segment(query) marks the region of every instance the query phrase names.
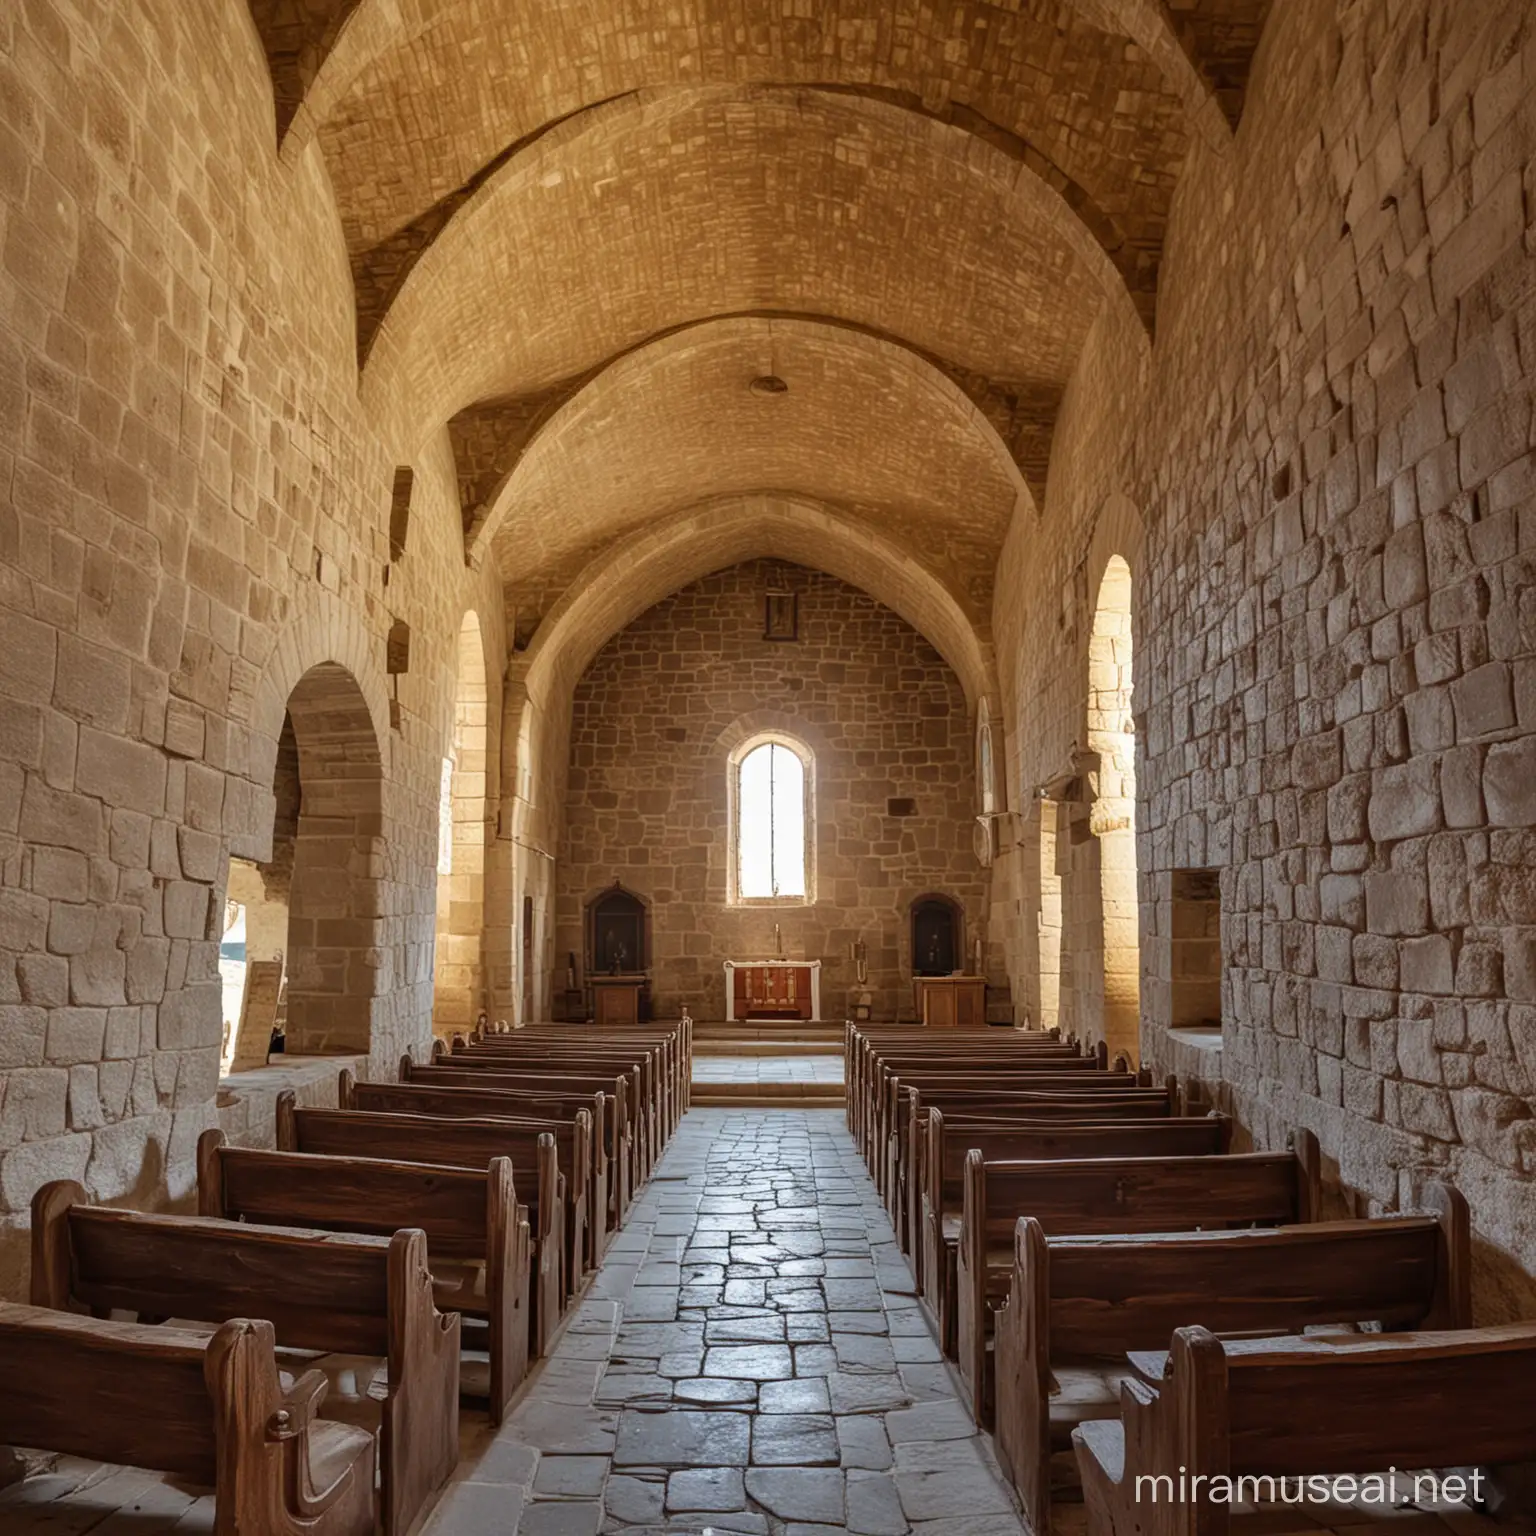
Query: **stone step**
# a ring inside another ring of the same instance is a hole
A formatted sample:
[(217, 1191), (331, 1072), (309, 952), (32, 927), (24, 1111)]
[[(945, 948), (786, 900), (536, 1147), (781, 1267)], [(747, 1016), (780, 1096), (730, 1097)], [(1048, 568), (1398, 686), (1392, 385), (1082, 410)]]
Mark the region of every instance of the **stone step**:
[(746, 1058), (792, 1056), (842, 1056), (844, 1049), (842, 1042), (793, 1038), (782, 1040), (762, 1041), (694, 1040), (694, 1052), (695, 1057)]
[(693, 1107), (840, 1107), (845, 1103), (844, 1085), (840, 1083), (794, 1082), (744, 1082), (738, 1083), (696, 1082), (691, 1086), (690, 1103)]
[(694, 1088), (690, 1108), (841, 1110), (846, 1106), (838, 1084), (839, 1097), (834, 1098), (806, 1094), (803, 1090), (806, 1085), (783, 1085), (779, 1091), (771, 1085), (741, 1085), (745, 1091), (742, 1095), (707, 1097), (724, 1085), (709, 1085)]

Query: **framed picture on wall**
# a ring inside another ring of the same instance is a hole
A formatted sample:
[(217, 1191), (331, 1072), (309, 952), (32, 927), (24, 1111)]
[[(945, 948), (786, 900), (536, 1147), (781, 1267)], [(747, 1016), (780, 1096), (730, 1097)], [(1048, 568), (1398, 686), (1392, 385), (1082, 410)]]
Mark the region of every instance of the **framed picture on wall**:
[(787, 591), (769, 591), (765, 596), (764, 639), (771, 641), (793, 641), (798, 639), (798, 594)]

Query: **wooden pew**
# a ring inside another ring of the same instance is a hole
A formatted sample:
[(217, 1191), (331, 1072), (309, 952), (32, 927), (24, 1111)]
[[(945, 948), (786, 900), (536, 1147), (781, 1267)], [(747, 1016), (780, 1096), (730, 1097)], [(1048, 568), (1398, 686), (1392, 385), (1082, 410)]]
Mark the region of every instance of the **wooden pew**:
[(638, 1096), (652, 1107), (655, 1141), (652, 1151), (657, 1157), (672, 1134), (681, 1111), (676, 1042), (671, 1038), (553, 1038), (535, 1031), (522, 1030), (481, 1043), (462, 1046), (445, 1055), (434, 1055), (431, 1065), (463, 1070), (480, 1067), (496, 1070), (638, 1072)]
[[(921, 1039), (921, 1031), (859, 1033), (850, 1025), (850, 1035), (844, 1046), (849, 1128), (858, 1140), (863, 1133), (863, 1120), (870, 1097), (869, 1085), (883, 1056), (903, 1056), (910, 1061), (925, 1061), (937, 1064), (947, 1060), (962, 1059), (976, 1051), (985, 1051), (993, 1061), (1057, 1061), (1066, 1070), (1079, 1070), (1078, 1063), (1086, 1059), (1094, 1069), (1107, 1068), (1107, 1053), (1084, 1053), (1074, 1045), (1011, 1032), (987, 1031), (981, 1041), (971, 1038), (981, 1032), (965, 1031), (966, 1039), (956, 1045), (928, 1044)], [(1008, 1039), (994, 1046), (993, 1038), (1007, 1033)]]
[(654, 1115), (640, 1095), (638, 1071), (565, 1070), (506, 1070), (486, 1065), (460, 1067), (417, 1065), (406, 1055), (400, 1062), (399, 1081), (427, 1086), (472, 1088), (536, 1095), (590, 1094), (601, 1091), (623, 1101), (623, 1122), (632, 1129), (635, 1159), (631, 1182), (637, 1190), (648, 1176), (654, 1161), (653, 1148), (656, 1137)]
[(637, 1165), (631, 1131), (624, 1114), (624, 1095), (610, 1092), (540, 1092), (521, 1090), (436, 1087), (420, 1083), (358, 1083), (350, 1068), (339, 1072), (338, 1107), (392, 1113), (505, 1118), (521, 1121), (573, 1122), (583, 1109), (592, 1115), (591, 1157), (594, 1195), (599, 1185), (607, 1192), (605, 1231), (620, 1230), (633, 1197), (633, 1182)]
[(505, 1056), (542, 1056), (551, 1061), (582, 1056), (618, 1061), (640, 1052), (655, 1056), (665, 1107), (664, 1131), (669, 1137), (687, 1104), (688, 1080), (691, 1076), (691, 1053), (677, 1027), (658, 1029), (644, 1026), (626, 1030), (594, 1029), (531, 1024), (508, 1034), (485, 1036), (477, 1040), (455, 1041), (442, 1064), (454, 1065), (479, 1058)]
[[(1531, 1383), (1536, 1377), (1536, 1322), (1451, 1331), (1222, 1340), (1200, 1325), (1177, 1329), (1164, 1376), (1154, 1385), (1132, 1378), (1121, 1389), (1120, 1419), (1084, 1422), (1073, 1436), (1092, 1536), (1126, 1536), (1152, 1528), (1168, 1536), (1228, 1536), (1229, 1502), (1213, 1494), (1211, 1479), (1332, 1477), (1344, 1474), (1387, 1474), (1390, 1469), (1457, 1468), (1528, 1463), (1536, 1458), (1536, 1414), (1532, 1408)], [(1399, 1470), (1396, 1487), (1404, 1497), (1415, 1493), (1415, 1479)], [(1167, 1477), (1168, 1498), (1150, 1503), (1157, 1484), (1137, 1480)]]
[(0, 1302), (0, 1441), (113, 1463), (157, 1470), (215, 1490), (215, 1536), (372, 1536), (376, 1525), (375, 1438), (365, 1430), (321, 1417), (318, 1411), (327, 1384), (320, 1371), (308, 1371), (285, 1392), (281, 1384), (270, 1322), (232, 1318), (210, 1335), (184, 1330), (94, 1319), (54, 1310)]
[(892, 1126), (905, 1086), (1000, 1091), (1007, 1089), (1103, 1093), (1153, 1087), (1150, 1074), (1093, 1070), (1056, 1061), (1017, 1056), (995, 1062), (989, 1067), (886, 1058), (878, 1062), (870, 1081), (862, 1138), (867, 1162), (878, 1181), (881, 1151)]
[(1303, 1224), (1320, 1219), (1321, 1167), (1317, 1138), (1307, 1129), (1296, 1130), (1287, 1152), (1165, 1157), (1109, 1157), (1048, 1161), (989, 1160), (979, 1147), (968, 1150), (963, 1167), (963, 1207), (958, 1236), (956, 1304), (958, 1358), (977, 1424), (990, 1429), (993, 1419), (992, 1308), (1004, 1300), (1011, 1282), (1014, 1228), (1020, 1215), (1035, 1218), (1047, 1236), (1158, 1232), (1238, 1226)]
[(597, 1045), (584, 1047), (536, 1041), (524, 1042), (513, 1036), (520, 1043), (471, 1046), (446, 1054), (436, 1054), (427, 1066), (456, 1071), (485, 1071), (514, 1074), (526, 1072), (536, 1074), (594, 1072), (605, 1075), (635, 1075), (637, 1102), (650, 1106), (656, 1142), (651, 1150), (657, 1154), (675, 1128), (673, 1098), (675, 1084), (663, 1052), (639, 1047), (616, 1048)]
[(100, 1315), (113, 1310), (217, 1324), (261, 1312), (284, 1348), (378, 1356), (387, 1360), (387, 1380), (380, 1404), (379, 1461), (385, 1536), (404, 1536), (458, 1462), (460, 1319), (434, 1308), (426, 1236), (419, 1230), (400, 1230), (390, 1238), (319, 1233), (274, 1227), (255, 1229), (224, 1221), (134, 1212), (90, 1205), (83, 1187), (70, 1180), (45, 1184), (32, 1199), (32, 1305)]
[(568, 1295), (573, 1295), (583, 1273), (595, 1271), (606, 1247), (609, 1204), (606, 1155), (601, 1155), (589, 1108), (578, 1109), (570, 1120), (528, 1116), (469, 1117), (424, 1115), (416, 1112), (382, 1112), (354, 1108), (355, 1086), (339, 1094), (340, 1110), (299, 1109), (291, 1090), (279, 1094), (277, 1102), (277, 1149), (481, 1168), (500, 1155), (513, 1162), (514, 1181), (526, 1184), (537, 1177), (537, 1137), (545, 1132), (556, 1137), (557, 1161), (568, 1190), (577, 1190), (579, 1198), (565, 1200), (567, 1228), (564, 1260)]
[(970, 1149), (979, 1150), (985, 1160), (1063, 1160), (1101, 1157), (1180, 1156), (1203, 1158), (1228, 1153), (1231, 1141), (1231, 1121), (1225, 1116), (1102, 1119), (1049, 1122), (1010, 1121), (993, 1125), (972, 1122), (951, 1135), (943, 1111), (930, 1107), (919, 1225), (922, 1237), (923, 1300), (934, 1319), (942, 1349), (952, 1359), (958, 1354), (958, 1245), (966, 1160)]
[(887, 1205), (905, 1252), (920, 1259), (923, 1249), (923, 1231), (920, 1220), (921, 1198), (926, 1182), (930, 1135), (929, 1110), (938, 1109), (944, 1113), (946, 1126), (1002, 1127), (1012, 1121), (1049, 1122), (1162, 1119), (1179, 1115), (1182, 1097), (1172, 1080), (1163, 1089), (1139, 1088), (1100, 1094), (1089, 1091), (1008, 1089), (998, 1092), (969, 1089), (903, 1087), (903, 1099), (885, 1146)]
[(684, 1021), (653, 1021), (632, 1026), (605, 1026), (600, 1029), (588, 1024), (529, 1023), (504, 1032), (476, 1031), (467, 1038), (456, 1036), (449, 1047), (450, 1054), (478, 1046), (494, 1047), (519, 1042), (544, 1042), (563, 1045), (639, 1046), (643, 1048), (659, 1048), (665, 1052), (676, 1088), (674, 1122), (688, 1106), (693, 1052), (691, 1019)]
[(989, 1030), (959, 1032), (956, 1040), (947, 1042), (925, 1035), (924, 1031), (902, 1030), (855, 1033), (845, 1048), (845, 1067), (850, 1085), (855, 1091), (850, 1106), (850, 1124), (869, 1099), (867, 1089), (882, 1059), (901, 1058), (911, 1062), (973, 1061), (982, 1056), (993, 1061), (1058, 1061), (1068, 1070), (1103, 1070), (1109, 1066), (1107, 1050), (1084, 1052), (1073, 1043), (1048, 1040), (1016, 1032)]
[[(384, 1234), (409, 1226), (424, 1229), (437, 1271), (439, 1304), (485, 1325), (490, 1363), (489, 1411), (497, 1423), (526, 1372), (530, 1348), (543, 1354), (562, 1312), (563, 1215), (552, 1142), (541, 1142), (539, 1175), (526, 1210), (517, 1204), (511, 1162), (498, 1157), (485, 1172), (423, 1164), (231, 1148), (219, 1129), (205, 1130), (198, 1143), (199, 1212), (203, 1215), (264, 1225), (305, 1226), (324, 1230)], [(484, 1267), (484, 1291), (448, 1282), (450, 1262)]]
[[(474, 1117), (473, 1125), (460, 1116), (421, 1116), (415, 1111), (381, 1112), (356, 1108), (356, 1085), (339, 1084), (339, 1111), (299, 1111), (290, 1090), (278, 1095), (276, 1148), (484, 1169), (496, 1155), (511, 1159), (515, 1186), (532, 1187), (538, 1180), (538, 1137), (546, 1132), (555, 1138), (566, 1222), (564, 1268), (567, 1297), (575, 1295), (584, 1274), (596, 1269), (606, 1243), (607, 1215), (606, 1158), (599, 1168), (590, 1109), (579, 1108), (570, 1120), (508, 1114), (496, 1117), (497, 1127), (487, 1130), (487, 1117)], [(307, 1139), (301, 1136), (295, 1115), (305, 1118), (312, 1131)], [(361, 1129), (370, 1118), (376, 1121), (373, 1134)], [(325, 1137), (327, 1144), (313, 1144), (316, 1137)]]
[(874, 1091), (876, 1095), (866, 1130), (865, 1158), (878, 1187), (883, 1187), (885, 1161), (890, 1136), (898, 1132), (906, 1092), (914, 1087), (929, 1093), (966, 1093), (1000, 1097), (1008, 1093), (1106, 1094), (1155, 1091), (1149, 1075), (1144, 1079), (1136, 1074), (1113, 1072), (1056, 1072), (1047, 1064), (1003, 1063), (988, 1073), (975, 1068), (960, 1071), (882, 1062)]
[(1164, 1350), (1176, 1328), (1197, 1324), (1221, 1333), (1300, 1333), (1309, 1327), (1378, 1322), (1387, 1328), (1456, 1327), (1468, 1323), (1469, 1223), (1465, 1200), (1449, 1187), (1431, 1183), (1424, 1192), (1428, 1214), (1363, 1221), (1321, 1222), (1262, 1230), (1048, 1238), (1038, 1221), (1021, 1216), (1015, 1230), (1013, 1270), (1007, 1304), (994, 1315), (997, 1455), (1018, 1489), (1031, 1529), (1043, 1536), (1049, 1531), (1052, 1451), (1066, 1449), (1076, 1423), (1118, 1413), (1118, 1382), (1128, 1371), (1127, 1352)]

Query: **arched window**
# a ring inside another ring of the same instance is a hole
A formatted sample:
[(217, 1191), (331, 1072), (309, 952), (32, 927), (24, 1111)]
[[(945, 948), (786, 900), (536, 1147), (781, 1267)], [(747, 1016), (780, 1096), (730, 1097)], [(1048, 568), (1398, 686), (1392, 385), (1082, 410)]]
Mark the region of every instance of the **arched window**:
[(731, 893), (733, 900), (801, 903), (813, 901), (812, 756), (802, 745), (780, 736), (753, 738), (731, 755), (732, 842)]

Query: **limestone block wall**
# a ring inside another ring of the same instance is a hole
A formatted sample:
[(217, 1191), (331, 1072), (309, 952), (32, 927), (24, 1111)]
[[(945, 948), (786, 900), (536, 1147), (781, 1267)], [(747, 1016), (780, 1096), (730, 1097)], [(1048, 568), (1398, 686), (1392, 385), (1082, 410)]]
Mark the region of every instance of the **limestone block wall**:
[[(324, 677), (298, 745), (306, 797), (295, 864), (293, 909), (310, 924), (309, 979), (348, 1008), (317, 1011), (316, 1043), (345, 1012), (345, 1049), (383, 1064), (429, 1036), (438, 772), (452, 719), (453, 648), (464, 609), (476, 606), (504, 655), (499, 578), (464, 568), (455, 480), (447, 439), (405, 448), (380, 441), (358, 406), (351, 283), (329, 186), (313, 158), (278, 162), (267, 67), (243, 0), (126, 0), (106, 8), (42, 0), (0, 9), (0, 1243), (0, 1293), (21, 1287), (27, 1201), (46, 1178), (82, 1177), (95, 1197), (151, 1204), (188, 1195), (196, 1134), (215, 1121), (221, 1028), (217, 954), (229, 858), (271, 859), (278, 738), (304, 678)], [(317, 882), (305, 879), (305, 820), (339, 808), (347, 819)], [(403, 451), (416, 476), (405, 550), (389, 545), (392, 484)], [(385, 652), (396, 625), (410, 629), (409, 670), (392, 676)]]
[[(1069, 392), (1056, 438), (1045, 516), (1035, 530), (1016, 525), (999, 583), (998, 634), (1022, 782), (1046, 779), (1083, 735), (1093, 595), (1112, 552), (1132, 565), (1143, 1053), (1207, 1072), (1261, 1143), (1275, 1145), (1298, 1122), (1316, 1128), (1336, 1177), (1363, 1210), (1401, 1207), (1425, 1173), (1453, 1177), (1473, 1202), (1483, 1311), (1504, 1316), (1536, 1303), (1536, 990), (1531, 982), (1532, 906), (1532, 553), (1536, 546), (1531, 390), (1536, 361), (1536, 265), (1532, 260), (1536, 40), (1521, 4), (1302, 0), (1273, 9), (1237, 141), (1226, 155), (1199, 147), (1177, 195), (1160, 287), (1156, 346), (1101, 320)], [(1222, 1049), (1199, 1051), (1170, 1035), (1174, 872), (1217, 870), (1224, 969)]]
[[(558, 883), (556, 955), (581, 954), (584, 903), (618, 879), (650, 904), (653, 988), (660, 1014), (674, 1016), (684, 1004), (700, 1019), (724, 1018), (723, 959), (773, 954), (773, 925), (780, 924), (786, 955), (823, 959), (823, 1016), (843, 1018), (854, 981), (851, 945), (865, 941), (876, 1017), (911, 1016), (908, 911), (912, 899), (933, 890), (953, 897), (965, 910), (965, 944), (986, 936), (990, 885), (972, 847), (976, 797), (973, 724), (959, 681), (930, 645), (900, 618), (845, 582), (782, 562), (752, 561), (706, 577), (649, 610), (607, 644), (576, 687)], [(814, 905), (728, 906), (727, 759), (732, 747), (762, 728), (789, 731), (815, 752), (817, 899)], [(764, 594), (771, 587), (798, 592), (800, 639), (789, 644), (763, 640)], [(914, 799), (915, 815), (889, 816), (891, 798)]]

